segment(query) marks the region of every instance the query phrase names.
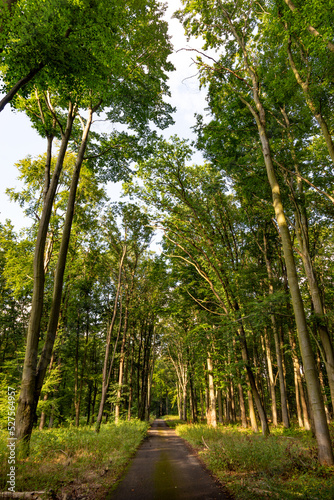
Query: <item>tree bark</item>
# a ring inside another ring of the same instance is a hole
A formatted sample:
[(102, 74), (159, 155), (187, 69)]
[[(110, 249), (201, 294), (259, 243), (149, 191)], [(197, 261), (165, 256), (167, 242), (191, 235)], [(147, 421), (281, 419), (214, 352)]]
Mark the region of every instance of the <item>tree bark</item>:
[(272, 418), (272, 422), (274, 426), (278, 426), (277, 413), (276, 397), (275, 390), (275, 379), (272, 366), (272, 360), (270, 344), (267, 330), (265, 330), (264, 337), (264, 346), (266, 355), (268, 372), (268, 377), (269, 389), (271, 397)]
[(102, 391), (100, 404), (97, 418), (95, 431), (98, 433), (101, 425), (106, 397), (109, 385), (111, 372), (116, 351), (121, 327), (121, 315), (120, 318), (119, 328), (118, 332), (114, 347), (113, 355), (108, 368), (111, 337), (116, 319), (117, 311), (117, 307), (120, 294), (124, 259), (126, 254), (127, 248), (126, 243), (123, 248), (122, 254), (119, 267), (118, 276), (117, 287), (114, 304), (113, 314), (106, 341), (105, 355), (104, 360), (104, 364), (102, 374)]
[(213, 365), (211, 355), (209, 352), (207, 356), (208, 384), (208, 396), (209, 401), (207, 415), (207, 425), (214, 427), (217, 427), (216, 403), (215, 389), (214, 385), (213, 370)]
[[(32, 302), (27, 336), (27, 340), (21, 387), (16, 416), (16, 437), (22, 441), (20, 447), (23, 455), (29, 454), (29, 444), (34, 418), (37, 403), (39, 398), (39, 394), (36, 390), (36, 376), (39, 338), (44, 295), (44, 255), (47, 233), (52, 210), (53, 203), (63, 165), (63, 163), (71, 133), (76, 112), (76, 108), (70, 102), (65, 132), (62, 135), (62, 139), (55, 167), (47, 194), (44, 199), (43, 209), (39, 225), (34, 254), (33, 268), (34, 272), (34, 280)], [(45, 371), (51, 358), (51, 354), (45, 367)]]
[(258, 431), (258, 426), (257, 424), (255, 412), (253, 399), (252, 392), (249, 388), (248, 391), (248, 397), (249, 415), (253, 432), (257, 433)]
[(36, 392), (39, 396), (42, 387), (47, 366), (51, 358), (58, 325), (61, 302), (64, 275), (72, 225), (74, 213), (77, 189), (79, 181), (81, 168), (84, 158), (94, 111), (97, 109), (98, 106), (89, 110), (89, 112), (87, 120), (83, 130), (80, 147), (78, 152), (72, 177), (63, 230), (57, 265), (55, 275), (54, 285), (52, 301), (47, 330), (46, 338), (37, 368), (36, 381)]
[[(270, 433), (266, 414), (263, 406), (261, 400), (256, 384), (253, 372), (250, 365), (245, 333), (242, 325), (239, 330), (239, 335), (241, 346), (242, 358), (246, 369), (247, 377), (250, 389), (254, 398), (256, 407), (260, 418), (262, 433), (265, 437)], [(254, 426), (255, 428), (255, 424), (253, 421)]]

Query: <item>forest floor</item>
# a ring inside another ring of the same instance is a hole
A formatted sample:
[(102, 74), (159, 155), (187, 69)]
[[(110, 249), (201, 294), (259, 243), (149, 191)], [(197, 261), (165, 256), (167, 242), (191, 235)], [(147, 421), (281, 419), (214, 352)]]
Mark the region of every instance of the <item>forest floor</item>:
[(120, 481), (116, 489), (107, 496), (106, 500), (218, 500), (227, 500), (231, 498), (222, 488), (219, 482), (215, 480), (203, 466), (191, 448), (186, 445), (185, 441), (176, 435), (175, 431), (167, 426), (165, 421), (156, 419), (148, 432), (148, 436), (137, 452), (124, 479)]

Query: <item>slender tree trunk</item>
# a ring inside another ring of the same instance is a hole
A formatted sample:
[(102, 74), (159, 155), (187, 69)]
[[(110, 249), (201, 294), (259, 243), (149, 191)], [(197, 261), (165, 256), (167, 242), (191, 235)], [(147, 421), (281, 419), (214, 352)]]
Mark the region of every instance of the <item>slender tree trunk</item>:
[[(16, 416), (16, 437), (22, 441), (21, 446), (21, 451), (23, 455), (29, 454), (29, 445), (36, 407), (39, 397), (39, 393), (36, 386), (36, 376), (38, 353), (38, 348), (40, 333), (40, 325), (43, 307), (44, 291), (44, 253), (47, 234), (54, 199), (63, 165), (64, 159), (69, 141), (76, 112), (76, 108), (70, 103), (65, 132), (63, 134), (57, 160), (48, 191), (44, 199), (42, 214), (39, 223), (38, 231), (35, 248), (33, 265), (34, 279), (33, 292), (29, 323), (27, 336), (27, 340), (21, 387)], [(45, 367), (46, 370), (51, 354)]]
[(316, 325), (322, 345), (322, 352), (327, 373), (332, 403), (334, 404), (334, 352), (332, 343), (328, 329), (320, 290), (311, 259), (308, 246), (308, 238), (306, 235), (307, 227), (298, 214), (296, 214), (296, 231), (301, 253), (303, 264), (309, 287), (316, 320)]
[(75, 356), (75, 372), (74, 376), (75, 380), (74, 387), (74, 397), (75, 419), (75, 424), (77, 428), (79, 425), (79, 419), (80, 403), (78, 395), (79, 389), (78, 391), (79, 375), (79, 337), (80, 321), (80, 317), (78, 314), (77, 327), (76, 341)]
[[(289, 416), (287, 404), (287, 398), (283, 366), (282, 351), (281, 353), (279, 338), (275, 315), (271, 314), (271, 318), (272, 328), (274, 336), (275, 348), (279, 380), (282, 414), (282, 418), (283, 424), (285, 428), (289, 428), (290, 426)], [(269, 293), (271, 296), (274, 292), (273, 283), (273, 276), (272, 271), (271, 264), (268, 257), (267, 245), (267, 241), (266, 236), (264, 231), (263, 239), (264, 237), (264, 254), (266, 265), (267, 272), (269, 280)]]
[[(151, 393), (155, 361), (155, 349), (156, 329), (154, 325), (153, 327), (153, 331), (152, 350), (152, 361), (148, 371), (147, 398), (147, 405), (145, 414), (145, 418), (148, 423), (150, 419), (151, 399)], [(168, 412), (165, 413), (168, 414)]]
[(42, 388), (47, 366), (51, 358), (58, 325), (60, 311), (63, 286), (63, 282), (67, 256), (75, 207), (76, 194), (79, 181), (81, 168), (84, 158), (94, 110), (92, 108), (89, 112), (88, 118), (83, 130), (81, 142), (78, 154), (76, 160), (70, 188), (65, 219), (62, 236), (55, 275), (53, 294), (51, 307), (47, 329), (46, 338), (39, 361), (37, 368), (35, 389), (36, 393), (36, 398), (38, 398)]
[(95, 407), (97, 394), (98, 388), (97, 382), (95, 380), (94, 385), (93, 398), (92, 405), (92, 409), (91, 424), (94, 424), (95, 420)]
[[(42, 430), (43, 430), (44, 427), (46, 422), (46, 412), (44, 411), (42, 411), (41, 416), (39, 427), (40, 432)], [(49, 366), (49, 375), (51, 371), (54, 359), (54, 355), (52, 355)], [(49, 393), (46, 393), (47, 394), (44, 394), (43, 400), (45, 403), (48, 399), (49, 395)]]
[(238, 382), (238, 390), (240, 409), (242, 426), (243, 428), (247, 428), (248, 427), (247, 423), (246, 410), (244, 396), (241, 380), (240, 371), (238, 365), (238, 359), (236, 347), (236, 340), (237, 339), (233, 338), (233, 346), (234, 358), (236, 366), (236, 370)]
[(77, 348), (76, 356), (75, 385), (75, 399), (74, 397), (76, 417), (75, 424), (78, 428), (80, 420), (80, 413), (82, 397), (84, 379), (84, 375), (86, 367), (87, 354), (89, 333), (89, 314), (87, 313), (85, 340), (84, 353), (81, 366), (80, 375), (79, 372), (79, 350), (80, 338), (79, 323), (78, 325)]
[(122, 322), (121, 321), (121, 314), (120, 317), (119, 328), (117, 336), (114, 347), (113, 355), (108, 368), (111, 338), (116, 319), (118, 302), (120, 295), (122, 276), (123, 264), (127, 249), (127, 245), (124, 245), (121, 258), (119, 267), (117, 287), (114, 304), (112, 320), (109, 328), (107, 337), (105, 354), (103, 370), (102, 375), (102, 388), (101, 399), (97, 418), (95, 431), (98, 433), (101, 425), (106, 397), (109, 385), (111, 372), (116, 351)]
[(248, 397), (249, 415), (253, 432), (258, 433), (258, 426), (257, 424), (253, 399), (252, 392), (249, 388), (248, 393)]
[(14, 85), (1, 100), (0, 103), (0, 113), (8, 103), (12, 101), (12, 100), (21, 88), (22, 88), (34, 78), (41, 70), (45, 65), (44, 63), (40, 63), (40, 64), (31, 70)]
[(290, 327), (288, 331), (289, 337), (289, 341), (291, 348), (292, 358), (294, 367), (294, 371), (297, 384), (298, 392), (301, 406), (302, 414), (302, 425), (306, 430), (310, 430), (311, 428), (310, 420), (303, 385), (301, 375), (301, 369), (296, 351), (296, 344), (293, 332)]
[(272, 366), (272, 360), (270, 344), (269, 340), (268, 335), (267, 329), (265, 329), (264, 338), (264, 346), (266, 355), (268, 372), (268, 377), (269, 389), (271, 397), (272, 419), (273, 426), (277, 426), (278, 422), (277, 417), (277, 407), (276, 403), (275, 384), (275, 379)]
[(219, 423), (223, 423), (223, 414), (222, 397), (222, 391), (223, 390), (219, 389), (217, 391), (218, 410), (218, 417)]
[(193, 374), (193, 370), (192, 365), (189, 371), (189, 375), (190, 393), (190, 397), (192, 413), (192, 419), (193, 423), (197, 423), (198, 419), (197, 414), (197, 404), (195, 392), (194, 387)]
[[(46, 421), (46, 413), (44, 409), (41, 414), (40, 422), (39, 426), (39, 430), (42, 431), (45, 425)], [(47, 392), (46, 394), (44, 394), (43, 400), (45, 403), (48, 399), (49, 394)]]
[[(290, 130), (290, 123), (289, 118), (284, 108), (281, 111), (285, 121), (290, 146), (294, 162), (294, 166), (297, 177), (297, 186), (298, 196), (301, 201), (297, 201), (292, 183), (288, 182), (290, 189), (292, 200), (295, 206), (295, 217), (296, 233), (305, 272), (316, 317), (316, 325), (322, 345), (322, 355), (324, 359), (330, 390), (332, 403), (334, 407), (334, 353), (333, 344), (329, 332), (321, 293), (309, 249), (309, 243), (308, 220), (305, 205), (305, 199), (302, 180), (299, 176), (299, 170), (297, 158), (294, 148), (294, 139)], [(334, 163), (334, 146), (329, 134), (333, 156)]]
[[(239, 336), (241, 343), (241, 347), (242, 357), (246, 370), (248, 382), (251, 390), (260, 419), (261, 424), (262, 434), (266, 436), (270, 433), (266, 414), (263, 406), (261, 400), (256, 384), (253, 372), (250, 366), (249, 358), (246, 340), (245, 333), (242, 325), (239, 330)], [(255, 423), (253, 422), (251, 427), (255, 427)], [(251, 404), (250, 406), (250, 413), (251, 411)], [(252, 413), (251, 418), (252, 420)]]
[(126, 335), (126, 330), (124, 330), (122, 341), (120, 354), (119, 369), (118, 383), (117, 394), (117, 400), (115, 406), (115, 424), (119, 423), (120, 411), (120, 401), (122, 392), (123, 380), (123, 373), (125, 357), (125, 352), (124, 347), (125, 349)]
[(247, 424), (246, 411), (244, 398), (243, 389), (241, 384), (239, 381), (238, 386), (239, 402), (240, 406), (241, 418), (242, 427), (245, 428), (247, 428)]
[(91, 381), (89, 381), (88, 386), (87, 404), (86, 408), (87, 414), (86, 423), (87, 427), (90, 423), (91, 409), (91, 402), (92, 390), (92, 386)]
[(324, 400), (325, 412), (326, 412), (327, 422), (330, 423), (330, 414), (329, 412), (327, 399), (325, 390), (325, 386), (324, 382), (323, 377), (321, 366), (321, 363), (320, 354), (318, 350), (317, 355), (317, 363), (319, 375), (320, 384), (321, 386)]
[(181, 394), (180, 385), (181, 384), (177, 383), (177, 400), (178, 412), (179, 420), (182, 420), (182, 411), (181, 398)]
[(209, 402), (207, 414), (207, 424), (213, 427), (217, 427), (216, 404), (216, 400), (214, 384), (213, 371), (213, 365), (211, 355), (212, 354), (208, 353), (207, 358), (208, 381), (208, 389)]
[(129, 422), (131, 419), (131, 415), (133, 396), (133, 381), (134, 361), (134, 340), (132, 344), (131, 359), (131, 363), (129, 381), (129, 392), (128, 407), (128, 411), (127, 418)]
[(205, 406), (203, 394), (203, 389), (201, 386), (200, 391), (200, 402), (201, 418), (201, 422), (203, 422), (205, 418)]
[(117, 398), (115, 406), (115, 421), (116, 425), (119, 421), (120, 411), (120, 402), (122, 390), (123, 382), (123, 376), (125, 357), (125, 346), (127, 338), (129, 309), (130, 301), (133, 289), (134, 279), (134, 273), (132, 276), (132, 282), (130, 290), (127, 291), (127, 296), (125, 310), (124, 326), (123, 331), (123, 336), (121, 345), (119, 365), (119, 375), (117, 393)]

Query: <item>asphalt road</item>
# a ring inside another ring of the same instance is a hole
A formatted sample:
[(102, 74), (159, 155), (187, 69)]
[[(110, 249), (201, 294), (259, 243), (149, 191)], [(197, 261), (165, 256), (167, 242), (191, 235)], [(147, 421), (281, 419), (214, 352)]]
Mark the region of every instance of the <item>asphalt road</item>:
[(174, 430), (170, 429), (163, 420), (155, 420), (148, 433), (148, 437), (139, 448), (124, 478), (113, 492), (107, 496), (107, 500), (200, 500), (227, 500), (231, 497), (226, 496), (220, 487), (202, 466), (198, 459), (189, 450), (182, 439), (177, 436)]

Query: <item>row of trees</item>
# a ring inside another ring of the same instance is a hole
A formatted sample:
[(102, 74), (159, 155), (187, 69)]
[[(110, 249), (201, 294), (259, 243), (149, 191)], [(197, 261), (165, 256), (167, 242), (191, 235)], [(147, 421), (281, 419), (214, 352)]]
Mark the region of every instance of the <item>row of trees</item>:
[[(207, 338), (211, 338), (207, 368), (211, 373), (213, 352), (221, 352), (222, 332), (229, 337), (228, 359), (242, 360), (248, 387), (256, 406), (264, 435), (269, 432), (265, 399), (255, 375), (259, 370), (267, 379), (267, 391), (271, 401), (272, 421), (277, 422), (275, 378), (271, 351), (275, 353), (282, 419), (285, 426), (289, 426), (288, 366), (294, 367), (295, 405), (299, 420), (307, 425), (306, 404), (300, 379), (305, 376), (308, 398), (308, 409), (318, 444), (320, 462), (333, 464), (333, 456), (327, 421), (332, 410), (334, 365), (331, 305), (331, 237), (333, 198), (331, 194), (333, 158), (333, 120), (332, 105), (333, 79), (332, 6), (325, 2), (251, 1), (228, 2), (219, 0), (190, 2), (185, 0), (183, 10), (178, 13), (188, 35), (202, 36), (205, 40), (204, 51), (197, 59), (202, 83), (208, 86), (208, 102), (212, 120), (206, 123), (200, 116), (197, 122), (198, 146), (210, 162), (203, 167), (185, 167), (186, 146), (182, 143), (162, 144), (158, 159), (141, 165), (138, 173), (144, 180), (146, 188), (133, 190), (148, 204), (157, 207), (157, 223), (165, 230), (167, 252), (184, 264), (181, 269), (193, 268), (201, 278), (198, 291), (192, 283), (192, 274), (185, 280), (187, 293), (205, 310)], [(205, 54), (207, 48), (215, 49), (219, 55), (215, 58)], [(209, 393), (215, 395), (208, 375)], [(209, 404), (210, 412), (215, 409), (215, 401)], [(288, 352), (291, 363), (284, 362)], [(240, 412), (244, 404), (240, 398)], [(248, 409), (252, 415), (252, 402)]]

